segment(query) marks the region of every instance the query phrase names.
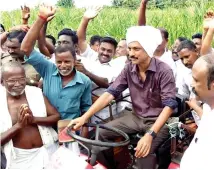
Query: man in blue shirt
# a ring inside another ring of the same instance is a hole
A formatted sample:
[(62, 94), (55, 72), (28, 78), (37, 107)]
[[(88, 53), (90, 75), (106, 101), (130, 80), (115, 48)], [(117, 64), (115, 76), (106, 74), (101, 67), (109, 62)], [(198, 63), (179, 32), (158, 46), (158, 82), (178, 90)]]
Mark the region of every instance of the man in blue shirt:
[(25, 60), (30, 64), (36, 69), (43, 79), (43, 91), (45, 95), (51, 103), (58, 111), (61, 115), (61, 119), (73, 119), (79, 117), (83, 113), (87, 111), (91, 105), (91, 82), (89, 78), (83, 74), (77, 71), (74, 67), (76, 59), (76, 55), (74, 47), (69, 45), (63, 45), (58, 46), (55, 50), (55, 54), (56, 58), (55, 64), (45, 59), (45, 57), (40, 53), (32, 49), (41, 29), (46, 22), (47, 19), (55, 13), (54, 9), (44, 6), (40, 8), (39, 15), (37, 19), (34, 24), (28, 32), (21, 45), (21, 49), (25, 54)]

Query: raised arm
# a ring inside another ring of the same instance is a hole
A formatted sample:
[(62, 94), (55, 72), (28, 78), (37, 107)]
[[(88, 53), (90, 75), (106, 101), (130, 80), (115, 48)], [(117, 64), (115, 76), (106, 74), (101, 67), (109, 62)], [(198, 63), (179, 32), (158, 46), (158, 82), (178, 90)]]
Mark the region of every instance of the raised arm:
[(15, 31), (21, 30), (27, 32), (29, 30), (29, 26), (27, 25), (19, 25), (15, 26), (9, 29), (9, 31), (8, 33), (7, 31), (6, 31), (0, 35), (0, 40), (1, 44), (0, 42), (1, 46), (6, 42), (7, 38), (7, 36), (9, 33), (10, 32)]
[(24, 7), (21, 6), (22, 16), (22, 24), (27, 25), (28, 23), (28, 21), (30, 17), (30, 8), (24, 5)]
[(39, 35), (38, 40), (38, 47), (41, 53), (48, 57), (51, 57), (51, 53), (52, 54), (54, 50), (54, 46), (50, 45), (46, 40), (45, 38), (46, 36), (46, 32), (48, 24), (48, 22), (49, 22), (55, 17), (53, 16), (49, 18), (42, 28)]
[(87, 47), (86, 34), (87, 28), (89, 21), (96, 17), (101, 9), (100, 7), (91, 7), (89, 8), (88, 8), (84, 14), (84, 15), (79, 26), (77, 30), (78, 41), (79, 49), (80, 47), (80, 52), (83, 53), (85, 52)]
[(45, 34), (46, 34), (47, 23), (45, 23), (45, 24), (42, 28), (39, 35), (38, 40), (38, 47), (40, 52), (44, 55), (48, 57), (52, 56), (51, 55), (49, 51), (46, 46)]
[(200, 53), (201, 55), (205, 55), (207, 54), (211, 51), (212, 47), (212, 42), (214, 35), (214, 13), (210, 12), (208, 12), (205, 17), (204, 23), (203, 28), (204, 26), (203, 39)]
[(142, 0), (140, 6), (140, 8), (138, 20), (138, 25), (141, 26), (146, 25), (146, 8), (148, 0)]
[(26, 54), (24, 55), (29, 56), (33, 50), (34, 46), (35, 43), (39, 35), (40, 31), (45, 23), (46, 23), (47, 19), (55, 14), (56, 10), (56, 9), (51, 6), (41, 5), (39, 9), (39, 14), (37, 19), (33, 25), (28, 32), (23, 41), (21, 45), (21, 50)]

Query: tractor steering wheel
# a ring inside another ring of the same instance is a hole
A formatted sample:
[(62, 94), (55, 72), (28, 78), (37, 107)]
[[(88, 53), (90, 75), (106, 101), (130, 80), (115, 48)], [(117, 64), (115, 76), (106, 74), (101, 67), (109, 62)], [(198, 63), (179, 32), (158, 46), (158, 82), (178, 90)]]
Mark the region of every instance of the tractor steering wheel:
[[(82, 126), (89, 127), (96, 127), (96, 131), (95, 140), (88, 139), (77, 135), (72, 130), (74, 125), (71, 125), (67, 130), (67, 134), (73, 138), (74, 139), (81, 142), (91, 145), (103, 147), (118, 147), (127, 145), (130, 141), (129, 136), (127, 134), (120, 130), (115, 128), (106, 126), (101, 124), (100, 125), (98, 124), (87, 123)], [(125, 140), (118, 142), (104, 142), (99, 140), (99, 130), (100, 128), (115, 132), (116, 133), (125, 138), (123, 139)]]

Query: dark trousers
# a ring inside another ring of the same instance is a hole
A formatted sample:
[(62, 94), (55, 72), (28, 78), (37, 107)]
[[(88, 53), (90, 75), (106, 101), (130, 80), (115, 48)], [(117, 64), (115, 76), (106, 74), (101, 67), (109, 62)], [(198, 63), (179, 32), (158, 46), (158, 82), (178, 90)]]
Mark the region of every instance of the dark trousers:
[[(105, 125), (119, 129), (128, 134), (131, 134), (141, 132), (145, 133), (148, 129), (152, 127), (152, 126), (155, 122), (157, 118), (158, 117), (152, 118), (142, 118), (135, 115), (135, 113), (127, 112), (126, 111), (125, 115), (110, 122)], [(148, 156), (144, 158), (140, 158), (136, 160), (138, 168), (141, 169), (145, 168), (148, 169), (153, 169), (155, 165), (150, 162), (154, 162), (156, 158), (155, 157), (155, 153), (160, 145), (164, 143), (165, 140), (169, 138), (169, 133), (168, 128), (165, 124), (157, 134), (156, 138), (153, 139), (151, 148)], [(113, 132), (104, 129), (100, 129), (100, 139), (105, 141), (110, 139), (114, 139), (120, 135)]]

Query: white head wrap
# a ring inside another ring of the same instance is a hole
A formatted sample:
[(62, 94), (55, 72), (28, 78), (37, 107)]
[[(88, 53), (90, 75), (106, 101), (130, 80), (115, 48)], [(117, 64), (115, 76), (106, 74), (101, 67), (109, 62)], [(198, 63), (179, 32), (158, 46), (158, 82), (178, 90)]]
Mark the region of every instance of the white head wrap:
[(156, 49), (162, 42), (162, 38), (160, 30), (157, 29), (153, 27), (149, 26), (132, 26), (134, 27), (130, 27), (127, 31), (126, 37), (127, 43), (127, 45), (132, 42), (136, 41), (139, 42), (144, 49), (150, 57), (153, 57), (153, 55)]

